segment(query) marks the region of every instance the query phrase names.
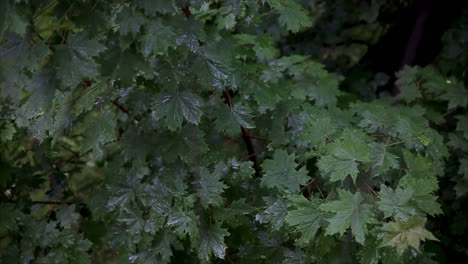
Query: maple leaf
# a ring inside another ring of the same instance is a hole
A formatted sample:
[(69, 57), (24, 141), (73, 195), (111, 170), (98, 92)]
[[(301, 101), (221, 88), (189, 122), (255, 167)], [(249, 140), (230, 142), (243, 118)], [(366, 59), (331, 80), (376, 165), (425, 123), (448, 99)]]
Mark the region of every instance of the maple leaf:
[(370, 157), (371, 163), (370, 168), (372, 168), (372, 174), (376, 176), (380, 175), (386, 172), (390, 169), (395, 169), (399, 168), (398, 156), (394, 155), (390, 153), (385, 144), (373, 144), (372, 151)]
[(101, 44), (96, 40), (92, 39), (88, 39), (85, 33), (81, 33), (69, 36), (66, 44), (62, 44), (55, 47), (56, 51), (54, 55), (54, 59), (57, 71), (57, 77), (61, 80), (62, 84), (68, 87), (74, 87), (84, 79), (91, 79), (98, 76), (98, 65), (93, 58), (106, 50), (105, 46)]
[(431, 240), (439, 241), (433, 234), (424, 228), (426, 222), (425, 218), (415, 216), (410, 218), (406, 223), (398, 219), (394, 222), (390, 222), (384, 225), (384, 236), (380, 247), (388, 246), (396, 248), (399, 255), (400, 255), (407, 249), (411, 246), (413, 248), (419, 251), (420, 241)]
[(265, 35), (258, 37), (254, 35), (244, 34), (238, 34), (234, 36), (239, 45), (248, 46), (254, 45), (252, 46), (256, 56), (260, 59), (272, 59), (276, 57), (279, 51), (274, 47), (274, 42), (272, 36)]
[(315, 100), (316, 105), (321, 106), (333, 106), (336, 104), (338, 96), (342, 95), (342, 93), (339, 89), (339, 83), (344, 79), (336, 74), (326, 74), (328, 75), (317, 80), (315, 85), (310, 85), (306, 92), (308, 96)]
[(156, 97), (153, 107), (153, 116), (158, 120), (164, 118), (165, 123), (170, 130), (174, 131), (181, 127), (184, 119), (193, 124), (198, 124), (200, 120), (202, 113), (200, 108), (202, 104), (202, 99), (196, 95), (190, 92), (180, 92), (175, 94), (161, 93)]
[(107, 52), (102, 56), (106, 58), (105, 59), (102, 64), (102, 74), (105, 76), (110, 76), (111, 78), (120, 82), (124, 85), (129, 86), (133, 83), (137, 75), (145, 75), (143, 74), (151, 75), (152, 70), (150, 67), (141, 56), (135, 52), (129, 49), (123, 50), (117, 47), (113, 47)]
[(223, 203), (223, 199), (221, 195), (227, 187), (224, 183), (220, 182), (222, 176), (222, 172), (216, 169), (211, 173), (205, 168), (201, 168), (199, 173), (200, 175), (200, 180), (198, 192), (202, 205), (206, 208), (211, 205), (212, 206), (218, 206)]
[(160, 152), (164, 159), (165, 159), (169, 162), (172, 162), (179, 158), (183, 161), (188, 163), (192, 162), (202, 154), (206, 153), (208, 146), (204, 139), (205, 133), (201, 130), (194, 126), (189, 125), (183, 127), (176, 133), (165, 133), (161, 135), (157, 139), (157, 144), (159, 144)]
[(145, 17), (139, 13), (133, 11), (129, 8), (125, 8), (119, 13), (118, 20), (120, 22), (120, 26), (119, 30), (121, 34), (121, 35), (125, 35), (129, 33), (133, 33), (134, 34), (139, 32), (140, 28), (145, 22)]
[(216, 88), (222, 90), (229, 83), (234, 71), (234, 63), (232, 59), (235, 55), (231, 53), (232, 48), (228, 48), (232, 45), (228, 41), (224, 40), (218, 42), (214, 42), (200, 48), (196, 62), (197, 71), (195, 73), (202, 85), (208, 85), (208, 87), (214, 86)]
[(310, 27), (312, 26), (312, 21), (305, 10), (296, 2), (291, 0), (286, 0), (288, 1), (284, 1), (284, 5), (275, 9), (279, 12), (279, 23), (283, 26), (289, 31), (295, 33), (299, 31), (303, 28)]
[(458, 121), (457, 123), (456, 130), (462, 133), (463, 137), (466, 139), (468, 139), (468, 116), (458, 115), (459, 116), (454, 116), (456, 117)]
[(355, 138), (346, 138), (346, 139), (329, 144), (328, 148), (327, 155), (321, 157), (318, 163), (319, 169), (325, 174), (330, 175), (330, 181), (343, 181), (349, 174), (355, 182), (359, 172), (358, 167), (358, 162), (370, 162), (370, 157), (371, 149), (369, 145)]
[(415, 214), (415, 210), (413, 206), (411, 206), (410, 201), (412, 197), (413, 192), (409, 190), (396, 189), (395, 191), (385, 185), (381, 185), (380, 196), (381, 194), (381, 201), (379, 201), (379, 209), (384, 212), (384, 217), (388, 218), (389, 217), (394, 216), (404, 221), (406, 221), (410, 216)]
[(287, 209), (286, 205), (282, 199), (274, 199), (270, 197), (266, 197), (263, 199), (267, 202), (268, 206), (263, 213), (256, 215), (256, 220), (260, 222), (261, 223), (270, 223), (270, 224), (274, 230), (278, 230), (283, 226), (287, 213)]
[(440, 98), (448, 101), (448, 109), (453, 109), (458, 107), (465, 108), (468, 104), (468, 92), (465, 88), (462, 83), (460, 83), (457, 81), (446, 80), (447, 86), (448, 89), (446, 89), (444, 94), (442, 94)]
[(232, 108), (227, 106), (226, 104), (221, 104), (215, 113), (216, 117), (215, 124), (215, 128), (219, 131), (226, 132), (227, 135), (232, 136), (237, 135), (240, 130), (240, 126), (250, 129), (255, 127), (251, 119), (252, 117), (250, 108), (246, 106), (239, 104), (235, 104)]
[(56, 93), (57, 83), (52, 72), (48, 71), (35, 75), (32, 81), (30, 89), (32, 93), (28, 100), (22, 107), (17, 110), (17, 116), (16, 122), (20, 127), (28, 124), (32, 127), (29, 128), (34, 137), (42, 141), (47, 134), (47, 128), (42, 126), (51, 124), (51, 120), (54, 97)]
[(152, 21), (145, 27), (147, 28), (140, 41), (141, 45), (141, 51), (144, 56), (148, 56), (152, 53), (157, 54), (163, 54), (167, 52), (168, 48), (176, 45), (176, 34), (172, 28), (168, 26), (163, 25), (160, 21)]
[[(18, 231), (18, 226), (17, 222), (23, 215), (21, 212), (17, 210), (13, 204), (0, 203), (0, 211), (1, 215), (0, 220), (0, 236), (4, 236), (8, 234), (8, 232), (14, 231)], [(5, 213), (8, 212), (7, 214)]]
[(71, 206), (62, 207), (57, 213), (57, 219), (60, 223), (61, 226), (65, 228), (70, 228), (72, 224), (73, 225), (76, 224), (80, 217), (80, 215), (79, 214), (75, 212), (75, 205), (69, 205)]
[(365, 236), (367, 233), (367, 225), (375, 222), (374, 213), (371, 205), (363, 203), (364, 200), (360, 192), (352, 193), (342, 189), (338, 189), (339, 200), (326, 203), (320, 205), (320, 209), (327, 212), (331, 212), (336, 214), (332, 218), (328, 219), (330, 223), (326, 230), (326, 234), (333, 234), (338, 233), (342, 236), (348, 228), (351, 228), (352, 233), (356, 239), (360, 244), (364, 244), (365, 240)]
[(310, 142), (311, 146), (319, 149), (324, 146), (325, 146), (326, 142), (331, 140), (334, 133), (338, 131), (338, 127), (335, 122), (332, 121), (330, 117), (321, 117), (312, 119), (306, 123), (303, 133), (300, 138), (307, 142)]
[(198, 218), (193, 211), (188, 211), (178, 210), (171, 213), (167, 221), (168, 227), (173, 227), (178, 236), (185, 238), (188, 234), (190, 238), (195, 238), (197, 235), (199, 222)]
[(104, 144), (112, 141), (116, 139), (115, 126), (116, 128), (116, 122), (115, 118), (113, 114), (108, 112), (103, 113), (105, 114), (100, 114), (91, 120), (90, 125), (85, 132), (84, 140), (81, 148), (81, 152), (85, 152), (89, 150), (94, 148), (100, 155), (101, 152), (101, 148)]
[(308, 181), (307, 170), (304, 168), (297, 170), (298, 165), (295, 161), (295, 154), (293, 153), (289, 155), (286, 151), (282, 150), (277, 150), (273, 155), (273, 159), (266, 160), (262, 163), (262, 167), (265, 172), (261, 180), (261, 184), (266, 187), (271, 188), (276, 187), (280, 190), (289, 192), (294, 193), (298, 191), (300, 186), (305, 184)]
[(422, 97), (422, 95), (417, 84), (419, 75), (420, 68), (418, 66), (412, 67), (405, 65), (403, 69), (396, 73), (398, 80), (394, 83), (400, 87), (400, 91), (399, 97), (404, 100), (408, 103), (410, 103), (415, 100)]
[(166, 14), (175, 11), (174, 1), (170, 0), (160, 0), (156, 1), (150, 0), (137, 0), (137, 5), (143, 8), (146, 16), (153, 16), (157, 14), (157, 13)]
[(0, 65), (14, 68), (20, 70), (27, 68), (32, 70), (36, 69), (37, 66), (40, 60), (48, 55), (50, 52), (46, 45), (42, 44), (43, 43), (33, 44), (27, 40), (14, 33), (9, 33), (5, 35), (6, 41), (0, 45)]
[(213, 255), (218, 258), (224, 259), (225, 255), (225, 251), (227, 247), (224, 241), (224, 237), (229, 236), (229, 232), (225, 229), (221, 227), (219, 223), (213, 223), (215, 224), (205, 225), (200, 228), (200, 246), (198, 251), (200, 259), (204, 262), (208, 263), (211, 255)]
[(307, 244), (313, 240), (324, 219), (323, 214), (319, 209), (320, 205), (320, 200), (313, 198), (309, 200), (302, 196), (296, 196), (291, 197), (292, 204), (295, 209), (289, 210), (285, 220), (288, 225), (294, 226), (301, 235), (298, 241), (298, 243), (303, 245)]

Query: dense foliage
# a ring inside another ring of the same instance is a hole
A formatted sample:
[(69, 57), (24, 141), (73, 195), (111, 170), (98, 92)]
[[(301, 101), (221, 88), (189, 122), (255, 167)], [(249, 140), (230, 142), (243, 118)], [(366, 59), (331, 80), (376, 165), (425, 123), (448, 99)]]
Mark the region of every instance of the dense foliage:
[[(357, 79), (355, 70), (367, 51), (392, 26), (378, 21), (379, 12), (393, 12), (408, 5), (407, 1), (305, 1), (283, 0), (247, 1), (145, 0), (129, 1), (113, 0), (0, 1), (0, 190), (0, 263), (422, 263), (432, 263), (439, 243), (457, 242), (434, 224), (443, 212), (449, 215), (461, 209), (468, 192), (468, 94), (465, 85), (467, 14), (444, 35), (444, 49), (431, 66), (406, 66), (396, 73), (396, 80), (383, 73), (368, 72)], [(450, 224), (459, 233), (466, 229), (467, 214), (460, 211)], [(395, 85), (400, 92), (396, 97), (381, 91), (385, 85)], [(468, 255), (462, 243), (454, 247), (463, 255)], [(439, 192), (440, 181), (452, 183)]]

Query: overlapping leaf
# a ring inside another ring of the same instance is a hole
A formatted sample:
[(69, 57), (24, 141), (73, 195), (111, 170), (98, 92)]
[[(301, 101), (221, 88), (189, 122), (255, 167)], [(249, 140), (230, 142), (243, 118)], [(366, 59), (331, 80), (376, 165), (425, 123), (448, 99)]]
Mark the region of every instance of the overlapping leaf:
[(340, 188), (338, 191), (339, 200), (321, 204), (320, 208), (325, 211), (335, 213), (333, 217), (328, 220), (330, 223), (326, 230), (326, 234), (333, 234), (338, 233), (342, 236), (346, 230), (350, 228), (357, 242), (364, 244), (366, 235), (368, 231), (368, 225), (375, 222), (374, 213), (370, 204), (366, 204), (360, 192), (353, 194)]
[(289, 155), (285, 150), (279, 150), (274, 153), (272, 160), (265, 160), (262, 165), (262, 167), (265, 171), (261, 181), (262, 185), (269, 188), (277, 187), (278, 189), (292, 193), (298, 192), (300, 185), (304, 185), (308, 181), (307, 171), (304, 167), (297, 170), (298, 165), (295, 161), (295, 154), (293, 153)]

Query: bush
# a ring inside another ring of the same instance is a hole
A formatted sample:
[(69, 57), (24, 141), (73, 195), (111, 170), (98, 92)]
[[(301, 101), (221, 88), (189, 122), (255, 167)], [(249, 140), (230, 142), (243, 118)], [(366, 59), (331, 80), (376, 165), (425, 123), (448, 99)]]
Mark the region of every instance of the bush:
[[(466, 256), (463, 234), (468, 216), (460, 211), (468, 193), (468, 142), (467, 91), (463, 84), (466, 61), (462, 46), (466, 41), (466, 13), (445, 35), (442, 53), (428, 67), (405, 66), (393, 76), (364, 67), (366, 53), (390, 30), (388, 25), (379, 20), (379, 13), (395, 14), (411, 5), (404, 1), (305, 1), (283, 0), (251, 1), (146, 1), (10, 1), (0, 3), (0, 97), (2, 118), (0, 122), (0, 258), (2, 263), (414, 263), (429, 263), (442, 258), (436, 256), (450, 241), (461, 241), (453, 251)], [(446, 220), (460, 233), (458, 238), (436, 224)]]

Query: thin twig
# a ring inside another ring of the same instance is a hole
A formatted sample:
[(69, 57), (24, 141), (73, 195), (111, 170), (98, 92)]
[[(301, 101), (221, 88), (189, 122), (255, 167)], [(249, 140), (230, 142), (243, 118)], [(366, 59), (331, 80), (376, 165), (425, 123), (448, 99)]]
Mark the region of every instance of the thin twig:
[(245, 161), (252, 158), (252, 157), (256, 157), (255, 156), (264, 152), (268, 150), (266, 147), (264, 150), (250, 154), (250, 155), (242, 157), (240, 160), (241, 161)]
[(364, 180), (364, 183), (370, 192), (371, 193), (376, 196), (378, 197), (377, 191), (376, 193), (371, 186), (366, 182)]
[(269, 140), (265, 137), (257, 136), (253, 135), (249, 135), (250, 138), (261, 140)]
[(113, 100), (111, 101), (114, 106), (115, 106), (121, 111), (125, 113), (131, 117), (136, 121), (141, 121), (141, 117), (137, 116), (133, 116), (128, 109), (127, 109), (119, 103), (118, 104), (117, 100)]
[(412, 140), (419, 139), (416, 137), (412, 138), (409, 138), (411, 139), (396, 142), (389, 144), (386, 145), (386, 147), (387, 147), (400, 144), (405, 143)]
[(32, 201), (33, 204), (37, 204), (52, 205), (69, 204), (73, 204), (72, 202), (56, 201)]
[(317, 184), (315, 180), (313, 182), (316, 187), (318, 190), (323, 200), (325, 200), (326, 199), (321, 189), (318, 184)]
[(228, 140), (223, 143), (226, 145), (228, 145), (236, 141), (242, 137), (242, 135), (238, 135), (240, 136), (237, 136)]
[(73, 2), (70, 6), (65, 12), (64, 14), (57, 23), (57, 25), (52, 31), (50, 35), (45, 39), (44, 43), (47, 43), (48, 39), (52, 36), (52, 33), (56, 31), (59, 27), (62, 22), (74, 6), (75, 3)]

